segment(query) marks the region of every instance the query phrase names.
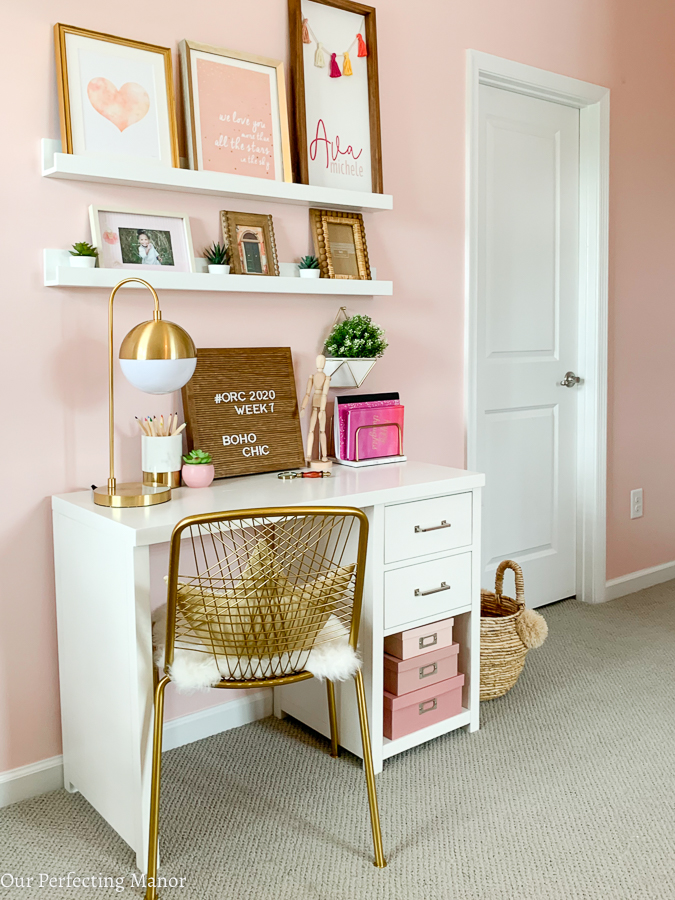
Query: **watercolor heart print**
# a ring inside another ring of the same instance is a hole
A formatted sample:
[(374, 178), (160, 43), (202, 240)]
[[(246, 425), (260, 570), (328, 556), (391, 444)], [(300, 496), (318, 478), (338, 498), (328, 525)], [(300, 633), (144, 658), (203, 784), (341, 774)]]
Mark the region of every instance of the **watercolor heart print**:
[(87, 86), (87, 93), (90, 101), (95, 110), (118, 128), (120, 132), (142, 120), (148, 113), (150, 106), (150, 99), (148, 94), (142, 86), (133, 82), (126, 83), (118, 90), (112, 82), (105, 78), (99, 77), (91, 80)]

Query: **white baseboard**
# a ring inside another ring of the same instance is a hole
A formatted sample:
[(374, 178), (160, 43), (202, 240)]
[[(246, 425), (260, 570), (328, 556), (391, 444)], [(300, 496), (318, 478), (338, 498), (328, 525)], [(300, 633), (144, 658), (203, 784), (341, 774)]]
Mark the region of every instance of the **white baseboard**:
[(193, 713), (165, 723), (163, 737), (163, 751), (169, 750), (273, 715), (273, 693), (271, 688), (254, 692), (244, 692), (242, 696), (228, 702)]
[(608, 581), (606, 585), (606, 599), (611, 600), (675, 579), (675, 561), (640, 570)]
[[(243, 696), (232, 701), (166, 722), (164, 727), (163, 750), (169, 750), (272, 715), (273, 711), (273, 693), (271, 689), (252, 692), (245, 692)], [(42, 761), (0, 773), (0, 808), (54, 790), (63, 788), (63, 757), (59, 755)]]
[(0, 773), (0, 808), (53, 790), (57, 790), (63, 787), (63, 771), (62, 756), (61, 755)]

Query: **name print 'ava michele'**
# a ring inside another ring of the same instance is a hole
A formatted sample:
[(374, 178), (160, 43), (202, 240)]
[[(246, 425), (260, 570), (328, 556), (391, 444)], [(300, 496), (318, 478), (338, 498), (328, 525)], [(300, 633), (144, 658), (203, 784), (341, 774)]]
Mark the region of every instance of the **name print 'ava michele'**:
[[(325, 167), (333, 173), (351, 175), (362, 177), (364, 173), (364, 167), (357, 163), (363, 152), (363, 148), (359, 149), (358, 154), (350, 144), (343, 150), (340, 144), (340, 136), (336, 135), (334, 141), (329, 139), (323, 119), (318, 119), (316, 133), (309, 146), (310, 159), (315, 162), (321, 145), (323, 145), (322, 154), (318, 157), (321, 162), (325, 151)], [(341, 159), (339, 157), (351, 157), (352, 161)]]

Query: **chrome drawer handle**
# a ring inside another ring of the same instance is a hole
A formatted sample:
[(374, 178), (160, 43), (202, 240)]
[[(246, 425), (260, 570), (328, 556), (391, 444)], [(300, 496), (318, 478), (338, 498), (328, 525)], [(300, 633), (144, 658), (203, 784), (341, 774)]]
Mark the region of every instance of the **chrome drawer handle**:
[[(420, 715), (430, 711), (433, 711), (437, 709), (437, 698), (433, 698), (432, 700), (425, 701), (419, 704), (419, 713)], [(432, 704), (428, 706), (427, 704)]]
[(433, 664), (429, 664), (425, 666), (419, 667), (419, 679), (423, 679), (427, 677), (432, 676), (436, 674), (438, 670), (438, 663), (434, 662)]
[(437, 633), (433, 633), (425, 636), (420, 637), (418, 643), (419, 649), (424, 649), (424, 648), (436, 645), (438, 640)]
[(414, 529), (415, 533), (420, 533), (429, 532), (441, 529), (453, 527), (450, 522), (449, 524), (446, 520), (442, 520), (440, 525), (429, 527), (423, 527), (417, 524)]
[(419, 589), (415, 589), (414, 594), (417, 597), (431, 595), (439, 592), (446, 591), (451, 589), (450, 585), (443, 581), (439, 587), (423, 591)]

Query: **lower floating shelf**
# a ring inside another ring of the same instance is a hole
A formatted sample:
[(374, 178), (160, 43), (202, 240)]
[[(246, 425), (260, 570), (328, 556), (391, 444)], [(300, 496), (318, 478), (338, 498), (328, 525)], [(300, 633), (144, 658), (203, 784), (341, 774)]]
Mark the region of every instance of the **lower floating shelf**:
[(464, 726), (469, 725), (470, 721), (470, 711), (464, 708), (460, 714), (393, 740), (383, 737), (383, 748), (382, 755), (384, 759), (405, 751), (435, 738)]
[[(213, 275), (202, 272), (164, 272), (151, 267), (138, 270), (104, 269), (100, 268), (86, 269), (74, 268), (69, 265), (69, 252), (58, 249), (46, 249), (44, 253), (44, 285), (50, 287), (111, 288), (126, 277), (140, 276), (158, 290), (203, 291), (237, 293), (256, 293), (340, 296), (390, 296), (394, 293), (392, 281), (333, 279), (306, 279), (286, 274), (277, 277), (241, 275)], [(292, 264), (281, 264), (281, 272), (293, 272), (296, 267)]]

